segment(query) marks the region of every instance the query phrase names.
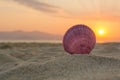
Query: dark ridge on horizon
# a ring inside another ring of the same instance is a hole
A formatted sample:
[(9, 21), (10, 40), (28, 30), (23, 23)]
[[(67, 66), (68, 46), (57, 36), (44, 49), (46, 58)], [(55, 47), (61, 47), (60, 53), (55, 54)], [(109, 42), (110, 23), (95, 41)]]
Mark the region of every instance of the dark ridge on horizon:
[(27, 31), (18, 30), (16, 31), (4, 31), (0, 32), (0, 40), (61, 40), (62, 38), (62, 36), (61, 35), (57, 35), (44, 32), (37, 31), (25, 32)]

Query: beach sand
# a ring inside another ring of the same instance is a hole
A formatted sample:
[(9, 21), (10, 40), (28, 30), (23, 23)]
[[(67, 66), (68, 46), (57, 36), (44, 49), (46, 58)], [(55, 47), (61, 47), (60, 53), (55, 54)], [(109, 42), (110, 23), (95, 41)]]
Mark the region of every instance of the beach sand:
[(96, 44), (95, 48), (92, 51), (89, 55), (71, 55), (64, 51), (62, 44), (58, 43), (0, 43), (0, 80), (120, 80), (120, 43), (106, 43)]

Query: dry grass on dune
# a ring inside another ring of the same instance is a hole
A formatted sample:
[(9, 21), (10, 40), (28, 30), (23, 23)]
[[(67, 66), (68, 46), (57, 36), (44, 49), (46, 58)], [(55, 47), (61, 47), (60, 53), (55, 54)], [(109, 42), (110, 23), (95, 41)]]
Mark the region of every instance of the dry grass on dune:
[[(52, 56), (58, 57), (63, 55), (64, 53), (63, 49), (62, 48), (61, 44), (47, 43), (2, 43), (0, 49), (1, 52), (4, 53), (8, 54), (19, 59), (21, 59), (25, 61), (32, 59), (33, 57), (37, 57), (38, 55), (43, 57), (44, 58), (46, 56), (51, 57), (49, 56), (54, 57)], [(11, 46), (9, 49), (8, 47), (3, 49), (4, 46)], [(60, 52), (62, 53), (57, 53), (56, 55), (56, 52)]]
[[(118, 42), (117, 44), (115, 43), (97, 44), (95, 48), (91, 53), (91, 55), (70, 55), (65, 52), (62, 47), (61, 44), (45, 43), (1, 43), (0, 46), (0, 80), (120, 80), (120, 59), (118, 56), (120, 56), (120, 54), (118, 54), (120, 50), (120, 45)], [(115, 53), (117, 56), (114, 56)]]
[(120, 52), (119, 54), (120, 50), (120, 43), (116, 43), (112, 42), (114, 43), (106, 43), (96, 44), (96, 47), (93, 49), (92, 54), (100, 56), (108, 57), (120, 59)]
[(0, 72), (8, 70), (11, 68), (16, 66), (22, 62), (23, 61), (16, 58), (6, 54), (0, 54)]

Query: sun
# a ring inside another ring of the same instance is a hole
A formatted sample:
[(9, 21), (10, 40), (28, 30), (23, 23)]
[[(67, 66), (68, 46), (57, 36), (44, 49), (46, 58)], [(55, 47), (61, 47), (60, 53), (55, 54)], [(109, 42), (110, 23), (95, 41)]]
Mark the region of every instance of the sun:
[(99, 29), (98, 31), (99, 35), (103, 35), (105, 33), (103, 29)]

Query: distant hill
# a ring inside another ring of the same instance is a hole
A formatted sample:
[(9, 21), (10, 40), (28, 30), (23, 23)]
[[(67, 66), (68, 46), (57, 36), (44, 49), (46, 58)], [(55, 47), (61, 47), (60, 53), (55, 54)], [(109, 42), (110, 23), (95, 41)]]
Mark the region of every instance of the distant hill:
[(62, 36), (60, 35), (55, 35), (43, 32), (35, 31), (31, 32), (17, 31), (13, 31), (9, 32), (0, 32), (0, 40), (61, 40), (62, 38)]

